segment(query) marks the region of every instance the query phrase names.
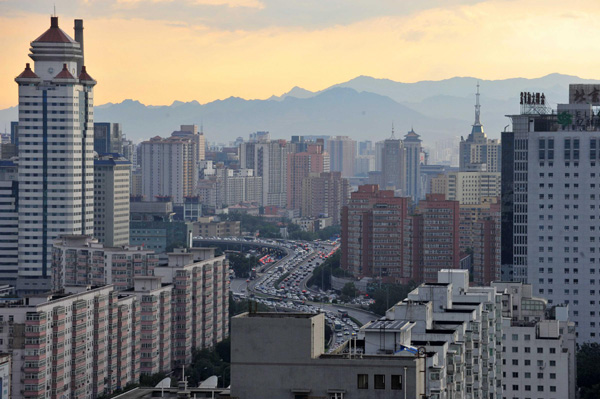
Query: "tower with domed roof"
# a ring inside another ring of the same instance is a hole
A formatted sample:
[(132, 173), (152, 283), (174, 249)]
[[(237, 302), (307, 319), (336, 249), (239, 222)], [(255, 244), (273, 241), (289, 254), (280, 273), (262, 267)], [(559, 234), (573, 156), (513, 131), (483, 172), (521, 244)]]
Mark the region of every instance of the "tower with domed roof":
[(18, 270), (17, 289), (22, 292), (45, 290), (49, 288), (52, 258), (52, 248), (54, 240), (63, 235), (78, 234), (93, 235), (94, 164), (93, 157), (93, 89), (96, 83), (83, 64), (83, 25), (81, 20), (75, 20), (75, 41), (59, 27), (58, 17), (52, 15), (49, 28), (31, 43), (29, 56), (33, 61), (33, 67), (28, 63), (15, 80), (19, 87), (18, 206)]

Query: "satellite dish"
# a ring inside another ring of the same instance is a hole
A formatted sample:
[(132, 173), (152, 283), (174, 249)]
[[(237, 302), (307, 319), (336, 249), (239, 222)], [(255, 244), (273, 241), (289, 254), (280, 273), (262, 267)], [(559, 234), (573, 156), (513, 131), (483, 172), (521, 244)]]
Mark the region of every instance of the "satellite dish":
[(218, 382), (218, 377), (213, 375), (214, 376), (212, 376), (205, 380), (200, 383), (199, 388), (204, 388), (213, 389), (217, 388)]
[(170, 388), (171, 386), (171, 378), (169, 377), (167, 377), (162, 380), (156, 385), (156, 388)]

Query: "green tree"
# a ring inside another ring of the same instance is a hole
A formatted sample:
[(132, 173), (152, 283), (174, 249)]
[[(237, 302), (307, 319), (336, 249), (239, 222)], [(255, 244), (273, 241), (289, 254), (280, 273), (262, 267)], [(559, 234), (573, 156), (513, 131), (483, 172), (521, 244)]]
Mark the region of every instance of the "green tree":
[(341, 291), (341, 294), (347, 297), (352, 298), (356, 297), (358, 293), (358, 291), (354, 283), (353, 282), (349, 282), (344, 285), (344, 286)]
[(581, 399), (595, 399), (600, 397), (600, 367), (598, 366), (600, 363), (600, 345), (597, 343), (584, 343), (577, 352), (576, 361), (577, 359), (577, 384), (580, 389)]

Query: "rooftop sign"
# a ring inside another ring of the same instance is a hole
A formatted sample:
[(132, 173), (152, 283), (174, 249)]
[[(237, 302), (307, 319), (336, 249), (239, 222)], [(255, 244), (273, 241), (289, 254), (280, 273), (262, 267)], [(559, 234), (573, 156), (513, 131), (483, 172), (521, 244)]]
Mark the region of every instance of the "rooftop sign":
[(590, 104), (594, 106), (600, 106), (600, 84), (569, 84), (569, 104)]

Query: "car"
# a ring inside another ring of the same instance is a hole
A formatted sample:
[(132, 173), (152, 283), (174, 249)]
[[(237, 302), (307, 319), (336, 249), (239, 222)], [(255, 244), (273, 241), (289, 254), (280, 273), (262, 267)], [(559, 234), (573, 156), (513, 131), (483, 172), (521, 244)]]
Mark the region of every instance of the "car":
[(342, 333), (337, 333), (337, 337), (342, 337), (343, 336)]

